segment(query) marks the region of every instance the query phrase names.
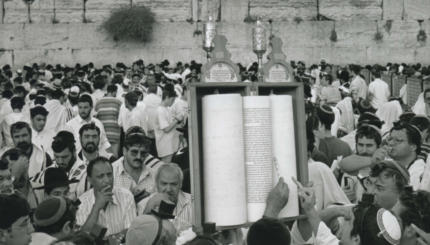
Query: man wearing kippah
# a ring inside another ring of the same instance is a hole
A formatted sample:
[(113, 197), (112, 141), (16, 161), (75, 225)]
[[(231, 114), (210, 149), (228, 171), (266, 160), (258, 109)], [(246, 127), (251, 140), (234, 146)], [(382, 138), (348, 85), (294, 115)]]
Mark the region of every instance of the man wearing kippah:
[(334, 121), (335, 117), (334, 113), (330, 106), (326, 105), (322, 105), (317, 108), (317, 122), (313, 125), (314, 129), (314, 133), (317, 138), (318, 146), (318, 150), (322, 152), (327, 156), (328, 160), (327, 165), (331, 166), (334, 161), (339, 157), (345, 157), (351, 155), (352, 151), (346, 143), (335, 137), (331, 136), (331, 127)]
[(31, 240), (31, 234), (34, 230), (30, 217), (30, 209), (28, 204), (26, 200), (16, 195), (0, 195), (0, 245), (28, 245)]
[(32, 233), (32, 240), (31, 245), (49, 245), (56, 241), (64, 238), (68, 236), (74, 232), (75, 225), (76, 221), (76, 207), (68, 200), (62, 197), (54, 197), (46, 200), (39, 205), (35, 212), (33, 216), (34, 226), (36, 232)]
[(417, 190), (423, 177), (425, 166), (426, 164), (424, 160), (418, 158), (421, 148), (421, 133), (419, 129), (414, 125), (407, 123), (395, 123), (393, 128), (391, 129), (390, 134), (388, 140), (387, 139), (389, 148), (386, 152), (387, 155), (400, 164), (403, 168), (407, 169), (410, 176), (410, 184), (414, 190)]

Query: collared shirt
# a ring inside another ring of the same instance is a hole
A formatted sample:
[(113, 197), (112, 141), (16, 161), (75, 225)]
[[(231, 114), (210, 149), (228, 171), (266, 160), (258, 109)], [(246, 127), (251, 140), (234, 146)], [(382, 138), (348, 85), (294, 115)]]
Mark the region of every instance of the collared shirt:
[(107, 138), (105, 130), (103, 124), (97, 118), (91, 117), (90, 121), (87, 121), (83, 119), (78, 115), (67, 123), (65, 129), (66, 130), (74, 134), (75, 139), (76, 143), (76, 150), (79, 151), (82, 149), (80, 142), (79, 131), (82, 126), (89, 123), (94, 122), (96, 126), (100, 129), (100, 136), (99, 151), (102, 152), (106, 152), (107, 149), (111, 146)]
[[(193, 213), (192, 211), (192, 207), (191, 194), (180, 191), (178, 195), (178, 199), (173, 214), (176, 217), (171, 221), (175, 227), (178, 233), (187, 229), (192, 226), (192, 217)], [(138, 205), (138, 215), (142, 214), (145, 209), (148, 202), (156, 193), (153, 193), (148, 197), (142, 200)]]
[(155, 174), (154, 170), (150, 168), (145, 166), (142, 171), (139, 178), (138, 183), (131, 177), (129, 173), (127, 173), (124, 167), (124, 158), (120, 158), (120, 159), (113, 163), (112, 166), (113, 167), (114, 185), (115, 187), (119, 187), (127, 189), (133, 193), (134, 196), (140, 193), (144, 190), (149, 193), (153, 193), (155, 190)]
[(147, 129), (142, 127), (141, 122), (141, 119), (145, 119), (146, 122), (146, 117), (143, 116), (145, 115), (141, 115), (141, 110), (138, 109), (140, 108), (135, 107), (131, 110), (125, 107), (124, 103), (120, 108), (120, 112), (118, 122), (119, 126), (122, 127), (124, 132), (128, 132), (127, 131), (130, 127), (137, 126), (141, 127), (146, 131)]
[(151, 155), (148, 155), (144, 160), (143, 165), (147, 166), (142, 172), (137, 184), (132, 177), (125, 171), (124, 166), (124, 157), (120, 158), (112, 164), (113, 169), (114, 181), (114, 186), (118, 186), (130, 190), (134, 194), (138, 194), (144, 190), (147, 192), (151, 193), (155, 192), (155, 175), (158, 169), (158, 167), (165, 163)]
[(32, 143), (36, 145), (44, 150), (52, 157), (53, 157), (53, 153), (52, 148), (53, 137), (55, 136), (55, 132), (52, 130), (48, 129), (44, 129), (40, 132), (38, 132), (32, 128)]
[[(134, 201), (133, 195), (127, 190), (122, 188), (114, 187), (112, 193), (113, 191), (113, 202), (108, 204), (105, 210), (100, 211), (97, 223), (102, 226), (106, 227), (107, 231), (106, 236), (118, 233), (126, 229), (128, 229), (132, 221), (136, 216), (136, 207)], [(90, 189), (90, 190), (86, 192), (79, 198), (81, 203), (77, 212), (76, 219), (78, 225), (82, 226), (86, 221), (95, 203), (95, 198), (94, 189)]]
[(178, 199), (176, 207), (173, 213), (174, 216), (175, 214), (175, 220), (174, 218), (173, 223), (178, 233), (192, 227), (192, 208), (191, 195), (182, 191), (180, 191), (178, 197)]

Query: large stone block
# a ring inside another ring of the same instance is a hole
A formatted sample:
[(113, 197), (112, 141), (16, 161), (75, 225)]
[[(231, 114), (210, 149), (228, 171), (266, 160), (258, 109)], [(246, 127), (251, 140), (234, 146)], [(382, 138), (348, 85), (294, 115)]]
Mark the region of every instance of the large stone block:
[(140, 6), (144, 6), (148, 7), (155, 13), (155, 17), (157, 21), (164, 21), (175, 22), (184, 21), (192, 17), (192, 9), (190, 0), (155, 0), (151, 1), (145, 0), (133, 0), (133, 5)]
[(401, 20), (404, 16), (404, 0), (383, 0), (383, 19), (388, 20)]
[(342, 20), (355, 19), (359, 20), (364, 19), (376, 20), (380, 20), (382, 16), (382, 0), (319, 0), (319, 13), (324, 16), (331, 19), (336, 20)]
[(31, 25), (25, 25), (23, 29), (24, 37), (24, 48), (31, 49), (50, 49), (67, 48), (68, 45), (69, 35), (67, 26), (63, 25), (41, 24), (33, 24)]
[(60, 23), (82, 23), (83, 17), (82, 19), (83, 7), (83, 1), (81, 0), (55, 0), (56, 16), (56, 20)]
[(428, 0), (404, 0), (405, 12), (405, 18), (408, 19), (422, 20), (430, 18), (430, 1)]
[(25, 36), (23, 31), (22, 31), (25, 25), (23, 24), (5, 24), (1, 25), (1, 31), (2, 35), (0, 37), (0, 46), (4, 49), (8, 49), (10, 50), (22, 48), (24, 45)]
[(14, 65), (14, 52), (13, 50), (9, 50), (3, 49), (1, 50), (0, 51), (0, 64), (4, 65), (7, 64)]
[(286, 0), (282, 1), (276, 0), (250, 0), (250, 15), (256, 17), (261, 17), (265, 19), (282, 20), (300, 20), (310, 20), (316, 18), (317, 12), (317, 6), (315, 0)]

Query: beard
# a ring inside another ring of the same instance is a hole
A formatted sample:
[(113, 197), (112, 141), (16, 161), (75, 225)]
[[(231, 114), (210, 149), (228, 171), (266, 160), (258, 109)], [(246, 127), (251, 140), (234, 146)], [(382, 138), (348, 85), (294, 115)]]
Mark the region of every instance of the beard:
[(91, 111), (87, 113), (81, 112), (79, 112), (79, 116), (83, 119), (85, 120), (88, 119), (91, 113)]
[(85, 144), (83, 147), (84, 150), (89, 153), (94, 153), (97, 149), (97, 148), (96, 144), (92, 143), (92, 142)]
[(27, 142), (20, 142), (15, 146), (18, 148), (24, 151), (25, 152), (27, 152), (30, 148), (33, 145)]

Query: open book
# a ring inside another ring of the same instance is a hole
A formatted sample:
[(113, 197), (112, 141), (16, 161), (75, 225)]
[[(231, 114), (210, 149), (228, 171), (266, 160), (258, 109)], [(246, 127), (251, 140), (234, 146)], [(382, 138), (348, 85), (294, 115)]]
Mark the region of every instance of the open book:
[(264, 212), (266, 199), (269, 192), (278, 181), (279, 177), (283, 177), (290, 189), (288, 204), (280, 213), (280, 217), (291, 217), (299, 215), (297, 188), (290, 177), (297, 177), (294, 122), (292, 97), (288, 95), (250, 96), (243, 97), (239, 94), (218, 94), (204, 96), (202, 100), (203, 135), (203, 161), (204, 207), (205, 222), (215, 222), (217, 226), (230, 226), (253, 222), (261, 218)]

